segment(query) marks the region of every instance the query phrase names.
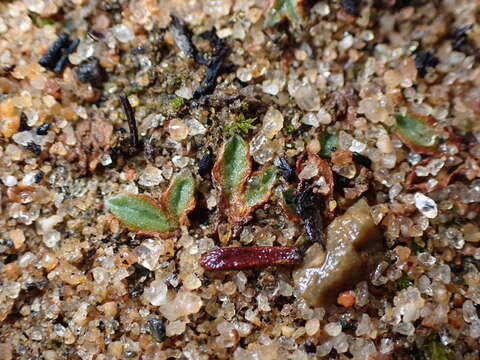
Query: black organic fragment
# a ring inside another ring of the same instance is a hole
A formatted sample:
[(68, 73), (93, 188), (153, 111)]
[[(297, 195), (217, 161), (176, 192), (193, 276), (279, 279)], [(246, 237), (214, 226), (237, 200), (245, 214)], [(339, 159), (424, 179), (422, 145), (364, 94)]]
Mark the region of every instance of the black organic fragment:
[(54, 67), (53, 70), (57, 74), (62, 72), (68, 60), (68, 55), (75, 51), (80, 42), (80, 41), (79, 37), (77, 39), (71, 42), (70, 43), (63, 54), (61, 56)]
[(95, 86), (100, 86), (106, 78), (106, 74), (98, 59), (95, 57), (89, 57), (81, 62), (79, 65), (74, 68), (75, 73), (77, 76), (80, 82), (85, 83), (89, 83)]
[(453, 34), (453, 38), (451, 43), (452, 49), (456, 51), (460, 49), (466, 42), (467, 38), (467, 31), (468, 31), (473, 28), (473, 24), (470, 24), (455, 30)]
[(425, 76), (427, 72), (427, 68), (431, 67), (435, 67), (439, 63), (439, 59), (435, 56), (433, 52), (429, 51), (419, 51), (415, 57), (415, 61), (416, 67), (420, 76), (423, 77)]
[(307, 183), (303, 183), (295, 198), (295, 202), (296, 212), (304, 222), (307, 237), (310, 242), (319, 242), (324, 248), (325, 246), (323, 232), (323, 218), (322, 214), (323, 206), (323, 202), (319, 195), (313, 192), (313, 186)]
[(277, 168), (278, 168), (282, 177), (288, 182), (292, 182), (296, 180), (296, 175), (295, 171), (290, 165), (286, 157), (282, 156), (283, 157), (279, 157), (278, 162)]
[(23, 112), (21, 112), (20, 117), (20, 124), (19, 131), (27, 131), (31, 129), (31, 128), (28, 124), (28, 119), (27, 115)]
[(358, 0), (342, 0), (341, 3), (342, 9), (343, 7), (348, 14), (355, 16), (359, 16), (360, 14), (360, 1)]
[(153, 318), (148, 320), (148, 324), (150, 332), (152, 336), (156, 341), (161, 342), (164, 340), (166, 334), (164, 322), (159, 319)]
[(41, 149), (40, 145), (37, 144), (33, 142), (29, 142), (25, 147), (26, 149), (30, 151), (36, 155), (40, 155), (41, 153)]
[(50, 123), (44, 123), (37, 127), (36, 134), (42, 136), (47, 134), (50, 127)]
[(204, 177), (210, 173), (213, 167), (214, 161), (214, 157), (211, 148), (208, 148), (207, 150), (202, 157), (199, 162), (198, 168), (199, 176)]
[(175, 40), (175, 42), (179, 49), (187, 56), (193, 59), (198, 63), (205, 66), (208, 62), (198, 50), (192, 41), (192, 33), (188, 28), (177, 16), (171, 15), (172, 22), (171, 20), (170, 30)]
[(215, 87), (216, 78), (218, 77), (222, 69), (225, 57), (226, 57), (228, 52), (226, 48), (221, 48), (218, 52), (214, 57), (208, 67), (207, 71), (206, 76), (198, 88), (194, 91), (193, 98), (197, 99), (204, 94), (211, 93)]
[(62, 54), (62, 50), (68, 46), (70, 41), (68, 34), (62, 33), (47, 50), (40, 59), (38, 63), (45, 68), (52, 70), (54, 69)]
[(138, 132), (134, 113), (133, 109), (125, 93), (120, 93), (122, 94), (119, 94), (120, 101), (121, 103), (126, 116), (129, 127), (130, 132), (131, 144), (134, 148), (139, 148), (140, 145), (138, 136)]
[(371, 168), (372, 161), (367, 157), (357, 152), (353, 152), (352, 155), (353, 160), (357, 163), (369, 169)]
[(45, 174), (43, 171), (39, 170), (35, 175), (34, 180), (36, 184), (40, 183), (40, 182), (43, 178)]

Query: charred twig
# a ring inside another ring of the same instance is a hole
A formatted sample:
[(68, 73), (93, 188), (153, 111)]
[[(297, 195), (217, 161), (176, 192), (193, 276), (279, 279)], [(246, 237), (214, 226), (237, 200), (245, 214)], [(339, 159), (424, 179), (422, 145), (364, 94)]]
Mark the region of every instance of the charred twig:
[(312, 184), (303, 183), (294, 200), (297, 213), (304, 222), (307, 237), (310, 242), (318, 242), (325, 248), (323, 229), (323, 218), (322, 214), (323, 210), (323, 202), (319, 197), (319, 195), (314, 193)]
[(121, 93), (119, 96), (123, 109), (127, 118), (128, 123), (130, 132), (131, 143), (134, 148), (138, 149), (140, 146), (137, 127), (134, 112), (132, 107), (125, 93)]
[(79, 37), (73, 41), (71, 41), (65, 51), (57, 62), (53, 69), (54, 72), (58, 74), (62, 72), (68, 60), (68, 55), (74, 52), (80, 42), (80, 41)]
[(55, 67), (62, 54), (62, 49), (68, 46), (70, 40), (68, 34), (62, 33), (47, 50), (40, 59), (38, 63), (42, 66), (52, 71)]
[(224, 64), (223, 64), (228, 52), (226, 48), (221, 48), (212, 60), (208, 67), (206, 75), (204, 79), (200, 85), (195, 91), (192, 97), (196, 99), (204, 94), (212, 92), (215, 87), (215, 82), (221, 71)]
[(208, 61), (204, 57), (198, 50), (194, 44), (192, 40), (192, 33), (188, 28), (177, 16), (171, 15), (172, 22), (171, 20), (170, 30), (175, 40), (175, 42), (179, 49), (187, 56), (195, 60), (199, 64), (203, 65), (207, 65)]
[(20, 124), (19, 131), (27, 131), (31, 129), (31, 128), (28, 124), (28, 119), (27, 115), (23, 112), (21, 112), (20, 117)]

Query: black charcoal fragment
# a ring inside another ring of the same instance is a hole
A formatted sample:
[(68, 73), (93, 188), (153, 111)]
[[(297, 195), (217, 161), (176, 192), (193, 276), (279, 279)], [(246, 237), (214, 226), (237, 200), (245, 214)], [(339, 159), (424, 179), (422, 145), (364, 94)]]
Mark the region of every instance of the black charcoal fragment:
[(346, 12), (353, 16), (359, 16), (360, 14), (360, 0), (342, 0), (341, 3), (342, 8), (345, 9)]
[(27, 131), (31, 129), (31, 128), (28, 124), (28, 119), (27, 115), (23, 112), (21, 112), (20, 117), (20, 124), (19, 131)]
[(357, 152), (353, 152), (352, 155), (353, 160), (357, 163), (369, 169), (371, 168), (372, 161), (367, 157)]
[(296, 180), (296, 175), (295, 171), (290, 165), (286, 157), (282, 156), (283, 157), (279, 157), (277, 167), (279, 170), (281, 175), (287, 182), (291, 182)]
[(453, 35), (452, 44), (451, 42), (452, 50), (456, 51), (458, 50), (466, 43), (467, 39), (467, 32), (471, 29), (473, 28), (473, 24), (469, 24), (456, 30), (455, 31)]
[(163, 321), (159, 319), (153, 318), (148, 320), (148, 324), (150, 332), (152, 336), (156, 341), (161, 342), (163, 341), (166, 335), (165, 326)]
[(38, 63), (45, 68), (52, 70), (56, 67), (55, 66), (62, 55), (62, 50), (68, 46), (70, 42), (68, 34), (62, 33), (47, 50), (40, 59)]
[(50, 123), (44, 123), (37, 127), (36, 134), (42, 136), (47, 134), (50, 127)]
[(41, 153), (41, 149), (40, 145), (37, 144), (33, 142), (29, 142), (25, 147), (26, 149), (30, 151), (36, 155), (40, 155)]
[(313, 186), (307, 183), (303, 183), (295, 199), (296, 212), (304, 222), (304, 224), (308, 240), (313, 243), (318, 242), (325, 248), (323, 229), (323, 218), (322, 214), (323, 210), (323, 202), (320, 196), (313, 191)]
[(106, 74), (98, 59), (95, 57), (89, 57), (81, 62), (79, 65), (74, 68), (75, 73), (77, 76), (80, 82), (85, 83), (89, 83), (95, 86), (100, 86), (106, 78)]
[(220, 73), (222, 69), (225, 58), (228, 52), (226, 48), (221, 48), (212, 60), (208, 67), (206, 75), (204, 79), (201, 83), (199, 87), (194, 91), (193, 96), (194, 99), (198, 99), (200, 96), (211, 93), (214, 89), (216, 85), (216, 80)]
[(81, 40), (77, 38), (77, 39), (71, 42), (70, 43), (63, 54), (62, 54), (60, 58), (54, 67), (53, 70), (57, 74), (62, 72), (68, 60), (68, 55), (75, 51)]
[(214, 161), (214, 157), (211, 148), (208, 148), (208, 149), (204, 154), (200, 160), (199, 163), (198, 168), (199, 176), (204, 177), (210, 173), (213, 167)]
[(188, 57), (192, 58), (198, 63), (205, 66), (208, 62), (198, 50), (192, 41), (192, 33), (184, 23), (176, 16), (172, 15), (171, 17), (172, 21), (171, 20), (170, 30), (175, 40), (175, 42), (179, 49)]
[(435, 56), (433, 52), (429, 51), (420, 51), (416, 54), (415, 61), (416, 67), (420, 76), (423, 77), (427, 74), (427, 69), (430, 68), (434, 68), (439, 63), (439, 59)]
[(126, 116), (130, 131), (131, 145), (135, 148), (139, 148), (140, 144), (138, 136), (138, 132), (137, 128), (136, 121), (133, 109), (126, 95), (127, 94), (121, 93), (119, 96), (120, 100)]

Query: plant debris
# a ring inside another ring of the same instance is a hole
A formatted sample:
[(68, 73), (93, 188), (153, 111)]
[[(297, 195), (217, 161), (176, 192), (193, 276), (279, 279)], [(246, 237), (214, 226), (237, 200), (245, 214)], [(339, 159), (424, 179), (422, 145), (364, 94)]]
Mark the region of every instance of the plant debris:
[(424, 77), (427, 73), (428, 68), (433, 68), (438, 65), (439, 61), (437, 57), (435, 56), (433, 52), (429, 51), (420, 51), (416, 54), (415, 59), (415, 64), (420, 76)]
[(202, 255), (200, 265), (207, 270), (234, 270), (249, 269), (259, 267), (287, 265), (295, 265), (301, 262), (302, 258), (298, 248), (291, 246), (287, 247), (281, 246), (249, 246), (245, 247), (235, 247), (216, 249)]
[(131, 146), (137, 150), (140, 146), (136, 121), (133, 109), (125, 93), (121, 93), (119, 96), (122, 107), (126, 116), (130, 131)]

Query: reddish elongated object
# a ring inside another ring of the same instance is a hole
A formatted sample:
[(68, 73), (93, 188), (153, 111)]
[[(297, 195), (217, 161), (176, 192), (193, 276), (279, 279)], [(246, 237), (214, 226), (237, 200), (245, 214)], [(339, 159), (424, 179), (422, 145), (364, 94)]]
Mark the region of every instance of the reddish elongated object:
[(298, 248), (293, 246), (248, 246), (244, 247), (233, 247), (216, 249), (202, 255), (200, 263), (202, 267), (208, 270), (235, 270), (252, 268), (257, 267), (275, 266), (282, 265), (292, 265), (300, 263), (302, 259), (301, 254)]

